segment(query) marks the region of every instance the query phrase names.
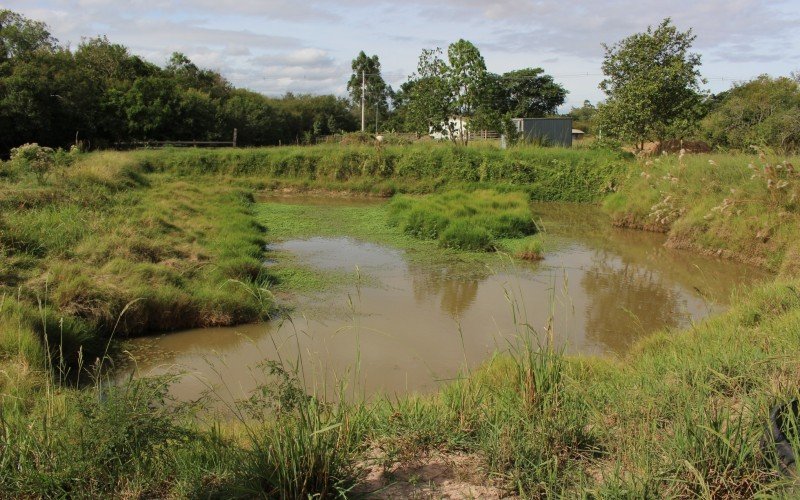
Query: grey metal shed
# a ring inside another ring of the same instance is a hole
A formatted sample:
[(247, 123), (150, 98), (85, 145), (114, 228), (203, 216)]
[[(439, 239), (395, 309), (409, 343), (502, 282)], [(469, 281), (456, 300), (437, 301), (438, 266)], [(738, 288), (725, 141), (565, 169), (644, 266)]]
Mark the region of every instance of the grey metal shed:
[(517, 118), (512, 119), (522, 139), (529, 141), (544, 139), (548, 144), (566, 147), (571, 147), (573, 138), (572, 131), (572, 118)]

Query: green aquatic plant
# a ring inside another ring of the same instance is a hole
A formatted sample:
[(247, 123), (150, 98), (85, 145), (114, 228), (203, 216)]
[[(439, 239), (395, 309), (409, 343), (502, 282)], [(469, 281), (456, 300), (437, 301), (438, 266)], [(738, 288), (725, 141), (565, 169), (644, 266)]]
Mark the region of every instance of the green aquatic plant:
[(442, 247), (476, 251), (485, 251), (493, 248), (495, 240), (502, 238), (522, 238), (537, 231), (529, 209), (526, 194), (519, 192), (500, 192), (492, 190), (478, 190), (473, 192), (459, 191), (452, 191), (420, 197), (396, 196), (389, 205), (389, 220), (404, 232), (417, 238), (438, 240)]

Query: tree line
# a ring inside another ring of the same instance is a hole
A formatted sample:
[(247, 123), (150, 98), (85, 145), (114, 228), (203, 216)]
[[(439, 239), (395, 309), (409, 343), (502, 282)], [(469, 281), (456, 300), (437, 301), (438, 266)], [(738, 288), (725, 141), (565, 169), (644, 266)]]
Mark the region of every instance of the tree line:
[[(423, 51), (417, 72), (395, 92), (382, 78), (379, 58), (361, 53), (352, 61), (353, 74), (348, 84), (350, 99), (329, 95), (287, 94), (277, 99), (233, 86), (220, 73), (199, 67), (182, 53), (174, 53), (163, 68), (145, 60), (103, 36), (83, 40), (75, 49), (62, 45), (52, 36), (47, 25), (7, 10), (0, 11), (0, 153), (28, 141), (61, 148), (78, 143), (95, 149), (135, 140), (231, 140), (234, 127), (238, 132), (238, 145), (253, 146), (311, 142), (323, 135), (357, 131), (360, 127), (362, 85), (366, 82), (365, 111), (370, 131), (377, 121), (382, 131), (429, 133), (430, 127), (440, 127), (451, 116), (471, 117), (475, 126), (498, 130), (503, 116), (542, 116), (556, 112), (568, 92), (540, 68), (530, 68), (499, 75), (489, 73), (477, 48), (463, 39), (450, 46), (445, 60), (440, 50)], [(442, 100), (435, 104), (430, 97)]]
[(357, 124), (349, 100), (331, 95), (287, 94), (280, 98), (271, 98), (250, 90), (235, 88), (218, 72), (199, 68), (183, 54), (175, 53), (163, 68), (130, 53), (127, 48), (102, 36), (84, 40), (74, 49), (59, 44), (45, 24), (4, 9), (0, 14), (0, 152), (5, 153), (12, 147), (28, 142), (63, 148), (80, 141), (91, 148), (100, 148), (131, 140), (232, 140), (233, 128), (238, 129), (238, 144), (254, 146), (308, 141), (309, 136), (355, 130)]
[[(360, 130), (363, 94), (366, 130), (426, 133), (439, 130), (456, 142), (466, 142), (469, 135), (454, 130), (492, 130), (514, 136), (511, 118), (555, 116), (568, 91), (541, 68), (525, 68), (498, 74), (488, 71), (483, 57), (476, 46), (463, 38), (443, 49), (423, 49), (415, 72), (395, 90), (383, 79), (379, 57), (361, 52), (352, 60), (352, 73), (347, 85), (350, 99), (331, 95), (287, 94), (278, 98), (235, 87), (216, 71), (199, 68), (183, 54), (175, 53), (163, 67), (150, 63), (104, 37), (87, 38), (74, 49), (57, 43), (46, 25), (8, 10), (0, 10), (0, 156), (19, 144), (33, 142), (59, 148), (78, 143), (95, 149), (135, 140), (232, 140), (233, 130), (238, 129), (238, 145), (256, 146), (313, 142), (321, 136)], [(780, 77), (761, 76), (751, 81), (737, 83), (729, 90), (715, 95), (702, 90), (701, 56), (691, 50), (695, 37), (691, 29), (681, 32), (668, 20), (605, 47), (601, 88), (607, 96), (604, 101), (572, 108), (567, 114), (585, 132), (642, 148), (645, 142), (675, 139), (704, 139), (718, 148), (745, 149), (754, 146), (793, 151), (800, 149), (800, 75)]]

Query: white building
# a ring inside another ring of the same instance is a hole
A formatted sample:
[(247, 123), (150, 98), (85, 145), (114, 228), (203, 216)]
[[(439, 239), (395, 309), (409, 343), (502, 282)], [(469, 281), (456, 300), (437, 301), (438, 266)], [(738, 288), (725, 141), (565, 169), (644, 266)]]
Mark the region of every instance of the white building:
[(449, 140), (451, 137), (450, 133), (455, 137), (460, 139), (467, 132), (469, 117), (451, 117), (448, 123), (442, 123), (438, 130), (434, 127), (430, 127), (429, 134), (433, 139), (440, 140)]

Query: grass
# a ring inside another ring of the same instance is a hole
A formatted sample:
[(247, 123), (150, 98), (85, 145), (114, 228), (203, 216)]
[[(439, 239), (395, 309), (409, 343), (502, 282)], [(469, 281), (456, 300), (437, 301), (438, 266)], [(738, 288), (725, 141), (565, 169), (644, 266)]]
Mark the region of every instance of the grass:
[(773, 271), (795, 274), (800, 250), (797, 246), (800, 182), (792, 164), (798, 164), (798, 158), (780, 158), (764, 155), (719, 154), (711, 155), (672, 156), (640, 161), (637, 167), (632, 169), (622, 188), (604, 201), (604, 206), (618, 225), (667, 232), (669, 236), (668, 245), (723, 256), (757, 264)]
[(310, 188), (341, 189), (379, 194), (385, 196), (399, 192), (426, 193), (457, 185), (473, 187), (504, 187), (516, 190), (524, 189), (533, 200), (586, 202), (598, 200), (614, 189), (630, 160), (626, 155), (606, 150), (575, 150), (567, 148), (520, 147), (504, 150), (494, 147), (458, 147), (448, 144), (421, 144), (400, 146), (334, 145), (248, 149), (181, 149), (131, 152), (129, 157), (155, 170), (184, 174), (210, 173), (259, 179), (270, 187), (289, 185), (306, 189)]
[(497, 244), (498, 249), (507, 253), (516, 258), (533, 261), (540, 260), (544, 257), (545, 247), (541, 235), (534, 235), (516, 239), (502, 239)]
[(403, 232), (417, 238), (437, 240), (442, 247), (476, 251), (486, 251), (494, 248), (496, 240), (502, 238), (512, 239), (525, 237), (537, 231), (524, 193), (500, 193), (489, 190), (480, 190), (471, 192), (451, 191), (419, 198), (400, 196), (393, 198), (389, 208), (390, 222), (399, 226)]
[[(426, 146), (384, 163), (362, 163), (380, 150), (335, 149), (334, 159), (321, 159), (330, 150), (175, 151), (87, 155), (43, 185), (15, 172), (0, 179), (0, 391), (0, 491), (11, 497), (337, 497), (356, 492), (367, 464), (418, 463), (435, 453), (476, 456), (478, 481), (492, 483), (505, 493), (536, 498), (560, 496), (608, 498), (793, 496), (792, 481), (778, 474), (773, 446), (761, 444), (771, 407), (800, 396), (800, 285), (795, 276), (793, 174), (768, 157), (722, 156), (665, 159), (638, 165), (604, 204), (619, 224), (669, 231), (673, 243), (689, 242), (693, 248), (753, 258), (783, 272), (774, 282), (737, 293), (728, 312), (681, 331), (662, 331), (641, 342), (622, 358), (568, 357), (549, 341), (554, 332), (530, 326), (517, 305), (518, 343), (430, 396), (408, 395), (365, 403), (344, 398), (334, 405), (302, 390), (298, 372), (282, 365), (265, 365), (269, 383), (231, 408), (234, 421), (214, 418), (198, 404), (169, 401), (169, 379), (136, 380), (111, 385), (100, 358), (110, 335), (134, 335), (154, 328), (233, 323), (270, 313), (271, 303), (263, 287), (293, 266), (263, 274), (263, 243), (295, 237), (344, 234), (396, 245), (421, 258), (483, 259), (486, 255), (437, 248), (438, 243), (404, 234), (388, 225), (386, 206), (330, 209), (275, 204), (254, 205), (249, 190), (279, 181), (367, 188), (395, 182), (442, 191), (441, 176), (452, 175), (456, 182), (497, 182), (496, 191), (512, 191), (510, 183), (544, 199), (561, 199), (547, 191), (562, 186), (564, 198), (579, 200), (600, 197), (608, 165), (594, 163), (602, 153), (513, 151), (502, 157), (503, 172), (492, 178), (493, 161), (504, 154), (487, 147), (461, 151)], [(598, 167), (598, 174), (576, 179), (577, 167), (564, 169), (569, 178), (515, 178), (509, 163), (530, 155), (533, 166), (519, 168), (526, 175), (545, 175), (548, 153), (553, 162)], [(512, 242), (496, 240), (505, 251), (522, 255), (540, 250), (539, 235)], [(282, 280), (289, 289), (313, 279), (301, 271)], [(66, 360), (84, 368), (82, 388), (75, 385)], [(488, 159), (485, 177), (474, 180), (475, 158)], [(796, 451), (799, 447), (794, 419), (788, 431)], [(767, 226), (767, 240), (752, 233)], [(430, 157), (443, 160), (429, 168)]]
[[(423, 240), (403, 232), (391, 223), (390, 207), (385, 203), (378, 201), (370, 204), (358, 203), (354, 205), (342, 204), (320, 210), (319, 206), (271, 202), (259, 203), (256, 209), (258, 220), (266, 229), (266, 239), (270, 242), (278, 242), (293, 239), (305, 239), (313, 237), (348, 237), (404, 250), (405, 257), (416, 265), (425, 266), (439, 266), (446, 264), (450, 272), (459, 275), (468, 275), (475, 272), (477, 268), (485, 269), (487, 264), (497, 267), (507, 264), (495, 254), (484, 252), (439, 247), (437, 240)], [(353, 273), (322, 272), (299, 265), (286, 255), (273, 256), (278, 257), (276, 266), (270, 269), (271, 274), (282, 278), (275, 281), (279, 289), (290, 290), (312, 291), (333, 288), (354, 278)]]
[(520, 317), (519, 344), (431, 397), (407, 396), (377, 400), (368, 405), (345, 400), (331, 406), (302, 391), (294, 373), (277, 365), (269, 366), (269, 384), (235, 407), (236, 423), (223, 424), (189, 419), (193, 409), (186, 404), (165, 405), (167, 380), (145, 380), (114, 388), (45, 390), (25, 419), (3, 412), (4, 433), (0, 437), (0, 483), (8, 494), (45, 496), (123, 494), (130, 496), (261, 495), (280, 497), (345, 495), (357, 485), (368, 462), (423, 461), (431, 453), (468, 453), (479, 457), (482, 470), (504, 491), (528, 497), (572, 496), (623, 497), (747, 497), (791, 491), (772, 464), (770, 448), (760, 444), (771, 405), (796, 395), (800, 363), (794, 355), (800, 345), (800, 296), (792, 284), (774, 283), (742, 296), (732, 311), (682, 332), (663, 332), (639, 344), (623, 360), (571, 358), (547, 342), (548, 330), (536, 332)]
[[(107, 339), (198, 326), (228, 325), (262, 319), (271, 297), (262, 289), (267, 277), (262, 262), (264, 240), (262, 228), (254, 219), (252, 195), (241, 189), (219, 185), (211, 179), (191, 182), (168, 174), (151, 174), (123, 154), (90, 155), (42, 185), (24, 177), (6, 182), (0, 191), (0, 250), (3, 280), (0, 292), (9, 300), (2, 323), (22, 323), (39, 338), (46, 336), (50, 346), (60, 346), (70, 365), (75, 366), (80, 355), (92, 360), (106, 349)], [(17, 340), (3, 329), (0, 345), (4, 351), (14, 351)]]

